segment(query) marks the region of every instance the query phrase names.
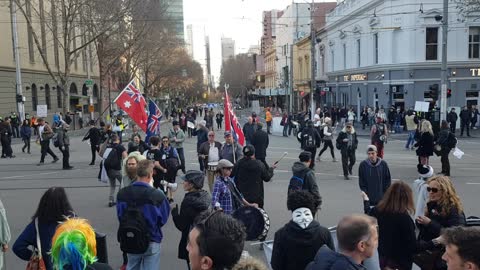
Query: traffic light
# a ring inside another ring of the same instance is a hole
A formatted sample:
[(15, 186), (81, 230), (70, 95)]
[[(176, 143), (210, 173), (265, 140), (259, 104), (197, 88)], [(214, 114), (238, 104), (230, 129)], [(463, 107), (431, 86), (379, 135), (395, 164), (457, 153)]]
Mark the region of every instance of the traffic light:
[(447, 98), (450, 98), (452, 93), (452, 90), (451, 89), (447, 89)]
[(439, 92), (439, 85), (437, 84), (433, 84), (429, 86), (429, 90), (430, 96), (433, 100), (438, 100)]

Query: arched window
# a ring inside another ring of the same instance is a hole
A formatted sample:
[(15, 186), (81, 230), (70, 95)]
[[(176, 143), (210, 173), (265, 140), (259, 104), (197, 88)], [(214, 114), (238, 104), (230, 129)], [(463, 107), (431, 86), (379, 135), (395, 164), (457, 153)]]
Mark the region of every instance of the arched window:
[(45, 87), (45, 96), (46, 104), (48, 109), (52, 109), (51, 104), (51, 99), (50, 88), (48, 84), (46, 84)]
[(84, 85), (83, 83), (82, 90), (82, 94), (83, 96), (87, 96), (88, 94), (88, 88), (85, 83)]
[(69, 90), (70, 94), (78, 94), (77, 88), (75, 83), (71, 83), (70, 88)]
[(93, 97), (98, 98), (99, 96), (99, 90), (97, 84), (94, 84), (93, 89)]
[(37, 86), (34, 84), (33, 83), (31, 87), (32, 93), (32, 110), (35, 110), (36, 111), (38, 103), (38, 101)]
[(60, 86), (58, 84), (56, 88), (57, 94), (57, 106), (58, 108), (62, 108), (62, 90)]

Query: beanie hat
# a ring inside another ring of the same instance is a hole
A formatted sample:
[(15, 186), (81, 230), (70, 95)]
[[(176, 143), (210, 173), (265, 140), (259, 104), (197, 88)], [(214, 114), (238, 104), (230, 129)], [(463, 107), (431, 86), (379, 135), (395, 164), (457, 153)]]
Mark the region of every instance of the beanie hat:
[(181, 179), (188, 182), (192, 183), (195, 188), (198, 189), (202, 189), (204, 184), (204, 176), (205, 176), (203, 172), (195, 170), (188, 170), (185, 175), (181, 176)]
[(310, 161), (312, 156), (311, 152), (305, 151), (304, 151), (300, 153), (299, 158), (301, 162), (305, 162)]
[(253, 156), (255, 153), (255, 147), (252, 145), (248, 145), (243, 148), (243, 155), (249, 157)]
[(426, 179), (432, 177), (434, 173), (433, 168), (431, 166), (427, 165), (418, 164), (417, 166), (418, 172), (420, 177)]

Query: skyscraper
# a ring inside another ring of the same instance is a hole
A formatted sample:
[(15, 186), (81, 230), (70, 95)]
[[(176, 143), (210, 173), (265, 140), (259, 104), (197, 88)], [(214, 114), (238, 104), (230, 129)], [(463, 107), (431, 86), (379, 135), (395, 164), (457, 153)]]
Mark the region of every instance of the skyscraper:
[(222, 37), (221, 40), (222, 60), (224, 62), (231, 58), (234, 58), (235, 54), (235, 41), (231, 38)]
[(183, 0), (167, 0), (165, 1), (167, 6), (166, 12), (170, 22), (172, 22), (172, 29), (180, 40), (184, 41), (184, 23), (183, 4)]
[(186, 28), (187, 32), (186, 33), (186, 48), (189, 55), (192, 59), (194, 58), (194, 54), (193, 37), (193, 27), (190, 23)]

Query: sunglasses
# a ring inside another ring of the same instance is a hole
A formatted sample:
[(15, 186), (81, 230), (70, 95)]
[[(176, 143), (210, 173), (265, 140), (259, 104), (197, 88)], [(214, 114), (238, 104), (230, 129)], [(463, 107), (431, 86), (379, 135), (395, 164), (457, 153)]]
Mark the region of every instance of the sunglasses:
[(438, 188), (432, 188), (428, 187), (426, 188), (427, 192), (437, 193), (439, 190)]
[(161, 141), (164, 143), (168, 143), (168, 140), (163, 140), (165, 141)]
[(208, 137), (214, 137), (216, 135), (208, 135)]

